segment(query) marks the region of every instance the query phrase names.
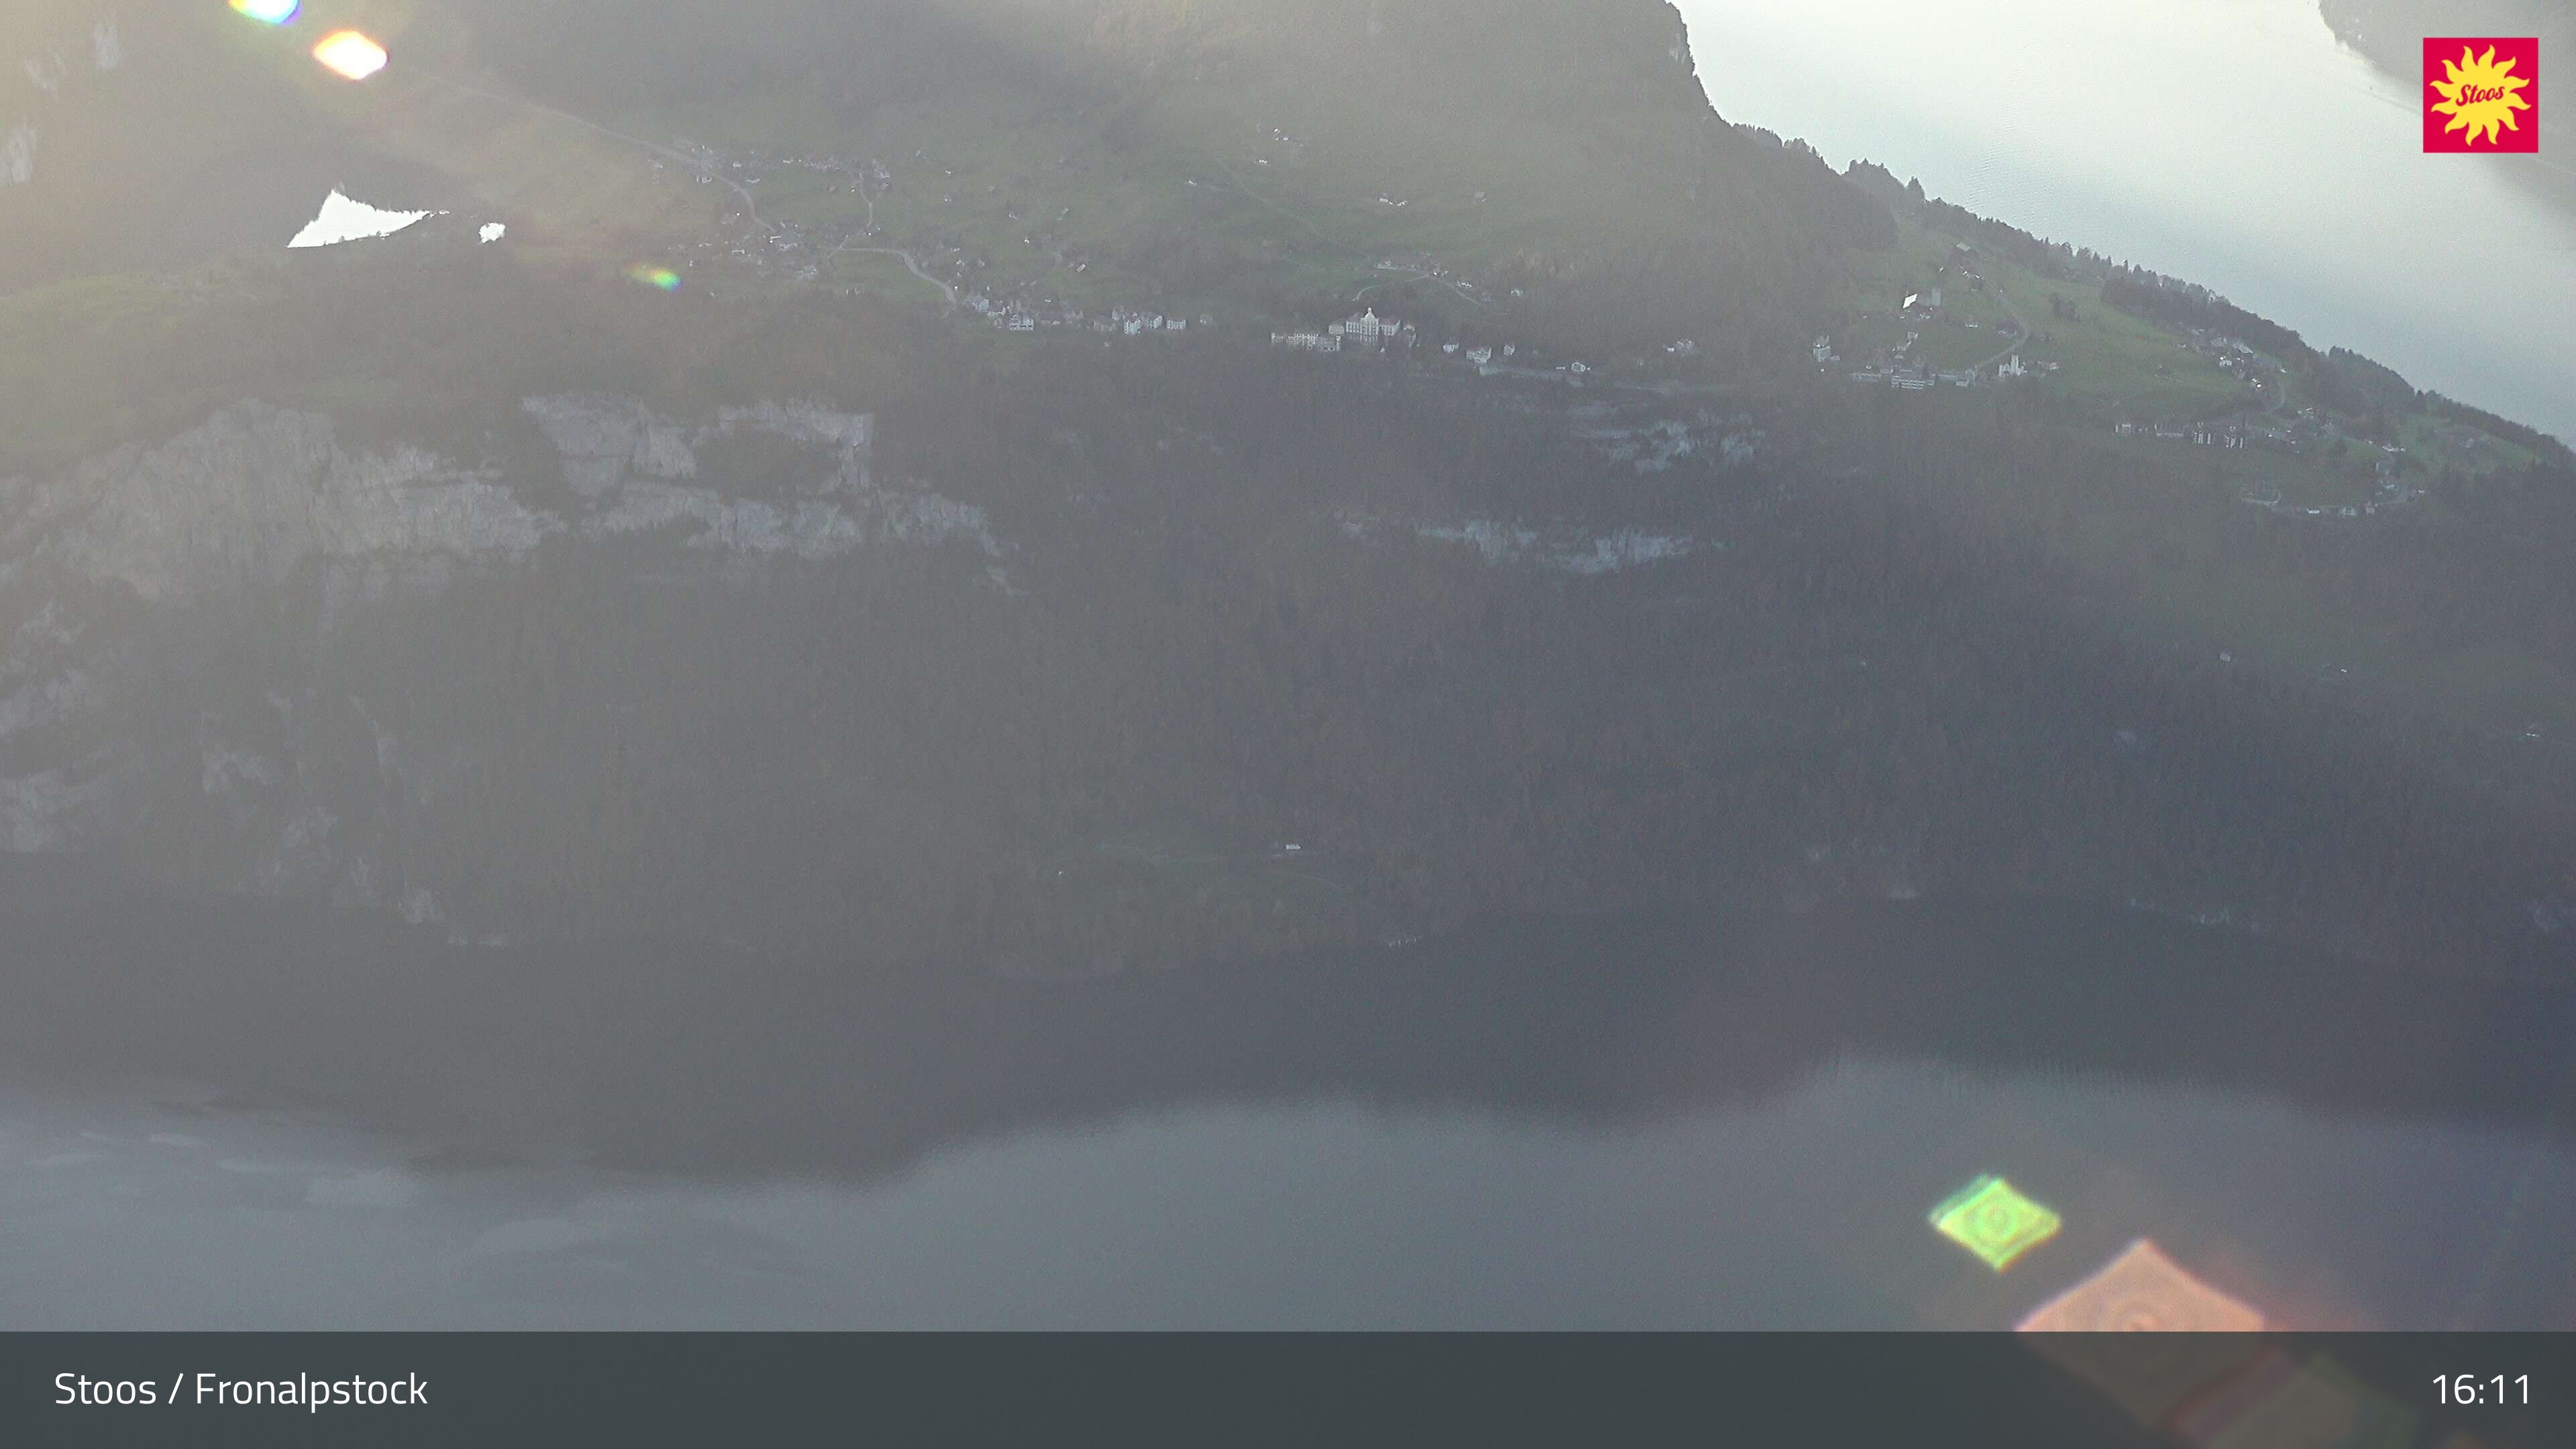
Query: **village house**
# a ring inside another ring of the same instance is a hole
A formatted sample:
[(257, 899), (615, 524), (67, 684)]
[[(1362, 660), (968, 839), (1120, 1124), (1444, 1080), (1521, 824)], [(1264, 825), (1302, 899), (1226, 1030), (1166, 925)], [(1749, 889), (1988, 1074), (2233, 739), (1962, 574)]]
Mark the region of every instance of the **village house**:
[(1371, 308), (1362, 313), (1333, 324), (1330, 329), (1331, 334), (1341, 337), (1350, 344), (1369, 347), (1391, 346), (1400, 341), (1411, 342), (1414, 329), (1393, 319), (1380, 319)]

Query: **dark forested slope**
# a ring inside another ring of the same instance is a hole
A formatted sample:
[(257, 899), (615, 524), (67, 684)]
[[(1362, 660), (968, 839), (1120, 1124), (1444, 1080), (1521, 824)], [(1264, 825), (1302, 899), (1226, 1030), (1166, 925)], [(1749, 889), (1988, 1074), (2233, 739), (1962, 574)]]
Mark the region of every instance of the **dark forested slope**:
[[(1406, 937), (1496, 910), (2022, 893), (2135, 905), (2456, 974), (2563, 976), (2576, 917), (2576, 669), (2567, 474), (2549, 460), (2435, 479), (2409, 509), (2346, 525), (2248, 508), (2242, 459), (2127, 445), (2045, 388), (1865, 390), (1808, 365), (1809, 341), (1847, 301), (1855, 252), (1891, 241), (1890, 209), (1804, 151), (1710, 115), (1666, 5), (1128, 1), (720, 7), (559, 3), (405, 8), (415, 68), (362, 95), (293, 92), (289, 111), (456, 186), (458, 214), (386, 242), (31, 287), (0, 309), (0, 843), (91, 856), (165, 886), (396, 912), (469, 940), (638, 932), (1053, 976)], [(994, 330), (878, 255), (878, 282), (731, 259), (723, 228), (878, 208), (879, 243), (973, 289), (1152, 299), (1220, 323), (1154, 339)], [(1291, 356), (1267, 335), (1399, 273), (1432, 341), (1412, 358)], [(1698, 342), (1698, 363), (1615, 384), (1438, 363), (1441, 336), (1509, 338), (1562, 359)], [(648, 245), (690, 272), (676, 292), (618, 275)], [(2086, 310), (2144, 306), (2127, 277), (2069, 293)], [(476, 243), (477, 206), (512, 219), (506, 245)], [(831, 173), (781, 162), (791, 148), (856, 158)], [(611, 177), (569, 204), (537, 181)]]

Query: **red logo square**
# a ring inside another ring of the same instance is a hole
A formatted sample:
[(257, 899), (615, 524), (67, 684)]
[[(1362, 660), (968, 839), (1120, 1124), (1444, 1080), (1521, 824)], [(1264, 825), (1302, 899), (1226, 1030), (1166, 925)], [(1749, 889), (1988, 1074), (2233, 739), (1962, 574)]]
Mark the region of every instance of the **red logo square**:
[(2423, 42), (2424, 151), (2428, 153), (2534, 153), (2538, 151), (2539, 61), (2537, 37), (2427, 37)]

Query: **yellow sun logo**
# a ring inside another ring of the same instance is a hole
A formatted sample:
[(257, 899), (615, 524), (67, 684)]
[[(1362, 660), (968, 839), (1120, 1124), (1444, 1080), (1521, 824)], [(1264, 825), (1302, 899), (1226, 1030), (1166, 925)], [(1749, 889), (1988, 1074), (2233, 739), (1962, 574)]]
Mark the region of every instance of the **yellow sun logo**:
[(2512, 74), (2519, 57), (2508, 57), (2499, 62), (2493, 45), (2481, 57), (2465, 46), (2458, 61), (2442, 61), (2448, 77), (2428, 82), (2444, 98), (2430, 107), (2433, 112), (2450, 116), (2443, 133), (2465, 130), (2464, 143), (2474, 145), (2482, 134), (2493, 144), (2503, 130), (2521, 130), (2515, 112), (2531, 110), (2530, 104), (2516, 92), (2531, 84), (2526, 78)]

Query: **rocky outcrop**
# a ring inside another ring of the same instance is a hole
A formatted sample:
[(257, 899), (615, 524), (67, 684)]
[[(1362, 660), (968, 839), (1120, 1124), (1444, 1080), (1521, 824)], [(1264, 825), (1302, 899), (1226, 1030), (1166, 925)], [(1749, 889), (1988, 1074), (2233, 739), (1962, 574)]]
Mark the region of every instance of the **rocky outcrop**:
[(523, 405), (561, 455), (565, 478), (577, 495), (585, 499), (603, 498), (633, 478), (671, 479), (696, 477), (697, 461), (686, 431), (655, 416), (651, 410), (635, 400), (589, 395), (530, 398)]
[(31, 126), (13, 125), (0, 135), (0, 186), (28, 184), (34, 178), (39, 133)]
[(854, 510), (834, 502), (809, 498), (784, 506), (759, 501), (726, 499), (711, 489), (631, 482), (620, 489), (611, 505), (581, 521), (583, 536), (596, 539), (677, 529), (689, 547), (760, 556), (788, 555), (818, 561), (847, 553), (871, 541), (925, 544), (963, 538), (993, 557), (1001, 553), (981, 508), (930, 495), (869, 497)]
[(763, 402), (752, 407), (721, 409), (718, 430), (727, 434), (738, 430), (766, 432), (792, 441), (830, 449), (835, 463), (834, 475), (825, 487), (827, 491), (864, 492), (869, 488), (868, 464), (874, 438), (874, 419), (871, 415), (838, 413), (810, 404), (791, 405)]
[[(1605, 530), (1560, 525), (1544, 530), (1526, 524), (1485, 519), (1471, 519), (1456, 523), (1421, 522), (1395, 525), (1421, 539), (1471, 548), (1491, 567), (1530, 565), (1552, 572), (1577, 576), (1595, 576), (1684, 558), (1704, 546), (1688, 536), (1660, 534), (1631, 526)], [(1345, 507), (1335, 515), (1345, 535), (1361, 542), (1377, 541), (1391, 521), (1365, 510)]]
[(58, 769), (15, 778), (0, 778), (0, 850), (23, 854), (68, 850), (84, 843), (103, 803), (107, 781), (74, 779)]
[(859, 493), (869, 489), (868, 465), (875, 435), (872, 415), (839, 413), (816, 405), (769, 402), (721, 409), (714, 424), (692, 429), (661, 417), (637, 400), (588, 394), (530, 397), (522, 405), (562, 456), (566, 480), (582, 499), (600, 499), (633, 481), (694, 479), (700, 470), (698, 451), (715, 438), (758, 432), (823, 451), (826, 471), (819, 472), (811, 491)]
[(518, 555), (530, 551), (564, 524), (525, 506), (495, 477), (462, 469), (420, 448), (348, 449), (337, 443), (330, 419), (249, 402), (219, 412), (202, 425), (157, 448), (124, 447), (44, 488), (4, 541), (9, 554), (31, 546), (92, 581), (122, 584), (146, 601), (178, 601), (236, 589), (280, 586), (308, 559), (351, 559), (377, 555)]
[[(832, 558), (873, 542), (928, 545), (962, 538), (993, 557), (1001, 552), (982, 509), (922, 490), (877, 490), (869, 474), (873, 418), (775, 402), (727, 410), (696, 429), (667, 420), (633, 399), (574, 396), (529, 399), (525, 406), (555, 447), (580, 508), (574, 520), (527, 505), (493, 470), (467, 468), (416, 446), (344, 447), (329, 418), (245, 401), (158, 447), (123, 447), (47, 485), (0, 484), (0, 561), (51, 558), (85, 580), (121, 585), (151, 603), (283, 585), (308, 560), (377, 562), (357, 575), (362, 597), (381, 597), (390, 580), (442, 581), (444, 561), (521, 557), (562, 532), (601, 542), (677, 530), (690, 547), (766, 557)], [(751, 431), (816, 448), (816, 469), (796, 499), (783, 502), (732, 497), (715, 484), (683, 485), (701, 474), (699, 450), (715, 439)], [(23, 507), (8, 509), (16, 493), (33, 493)]]
[[(595, 540), (673, 533), (692, 549), (817, 560), (843, 555), (871, 542), (931, 544), (962, 538), (995, 558), (1001, 552), (982, 509), (922, 491), (878, 491), (869, 475), (875, 419), (807, 404), (762, 403), (721, 409), (713, 423), (687, 429), (631, 399), (571, 394), (527, 399), (524, 405), (562, 456), (566, 480), (588, 510), (577, 522), (581, 536)], [(681, 486), (701, 473), (700, 453), (718, 440), (744, 434), (760, 434), (815, 450), (814, 468), (793, 499), (778, 501), (732, 497), (712, 486)]]
[[(354, 443), (330, 418), (246, 400), (157, 445), (128, 445), (44, 479), (0, 479), (0, 852), (156, 851), (197, 886), (387, 908), (416, 923), (448, 921), (451, 882), (409, 842), (434, 833), (461, 789), (495, 769), (472, 717), (378, 699), (349, 642), (395, 633), (441, 638), (469, 673), (508, 659), (428, 614), (467, 587), (545, 589), (547, 549), (652, 559), (571, 576), (667, 579), (687, 590), (692, 561), (832, 564), (874, 549), (964, 545), (969, 579), (997, 575), (1005, 552), (982, 508), (914, 486), (878, 488), (871, 475), (874, 418), (807, 405), (768, 402), (681, 422), (632, 399), (590, 395), (529, 398), (524, 408), (553, 445), (568, 488), (401, 442)], [(729, 489), (727, 440), (762, 439), (760, 497)], [(740, 572), (704, 572), (716, 612), (738, 606)], [(454, 699), (462, 679), (425, 681), (428, 699)]]

